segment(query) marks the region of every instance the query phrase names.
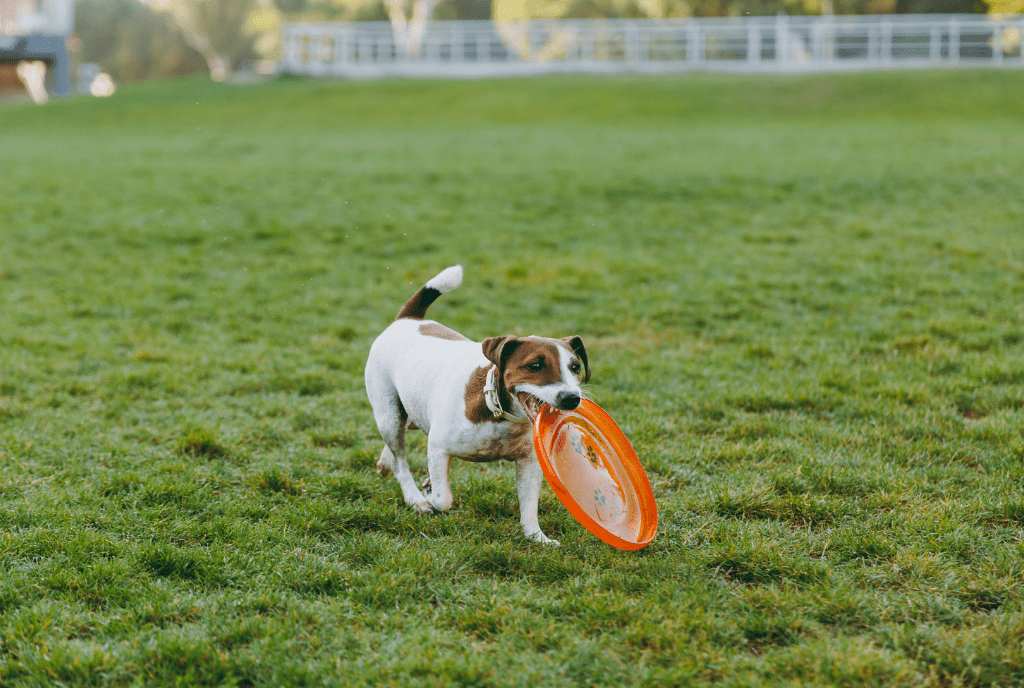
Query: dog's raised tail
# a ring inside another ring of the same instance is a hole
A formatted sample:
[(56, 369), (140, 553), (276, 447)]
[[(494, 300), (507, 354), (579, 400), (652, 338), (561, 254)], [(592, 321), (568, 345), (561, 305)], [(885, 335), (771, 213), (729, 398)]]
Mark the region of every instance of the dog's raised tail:
[(462, 265), (456, 265), (447, 268), (431, 279), (409, 299), (397, 315), (396, 319), (411, 318), (421, 319), (425, 317), (426, 312), (430, 305), (442, 294), (453, 290), (461, 284), (463, 274)]

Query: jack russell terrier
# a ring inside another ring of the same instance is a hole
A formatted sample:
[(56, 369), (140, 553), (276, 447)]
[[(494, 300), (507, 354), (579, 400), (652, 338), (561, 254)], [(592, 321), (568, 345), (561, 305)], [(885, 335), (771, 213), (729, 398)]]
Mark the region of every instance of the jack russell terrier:
[[(563, 410), (577, 409), (584, 394), (579, 384), (589, 381), (590, 371), (585, 347), (579, 336), (561, 338), (500, 336), (474, 342), (435, 321), (425, 319), (427, 308), (441, 295), (461, 285), (463, 268), (457, 265), (441, 271), (408, 300), (391, 325), (372, 344), (366, 365), (365, 384), (375, 420), (385, 444), (376, 468), (383, 478), (393, 472), (401, 487), (405, 502), (419, 513), (444, 512), (453, 505), (448, 472), (452, 457), (472, 461), (514, 460), (516, 467), (516, 485), (520, 509), (520, 520), (525, 536), (535, 542), (559, 544), (541, 533), (537, 513), (542, 474), (532, 442), (532, 422), (545, 404)], [(405, 430), (418, 428), (427, 434), (427, 458), (429, 478), (423, 482), (424, 492), (417, 487), (406, 460)]]

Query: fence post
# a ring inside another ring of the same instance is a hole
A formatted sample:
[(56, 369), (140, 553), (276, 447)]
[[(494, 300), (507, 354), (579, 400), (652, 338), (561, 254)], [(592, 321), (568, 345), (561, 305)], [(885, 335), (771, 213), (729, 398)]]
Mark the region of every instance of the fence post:
[(316, 75), (320, 38), (319, 32), (313, 31), (308, 37), (306, 48), (306, 61), (308, 68), (312, 74)]
[(317, 37), (315, 53), (315, 69), (321, 74), (325, 73), (327, 65), (325, 58), (328, 48), (328, 42), (326, 32), (320, 32)]
[(753, 65), (759, 65), (761, 61), (761, 33), (760, 26), (755, 18), (747, 18), (746, 22), (748, 26), (747, 37), (747, 63)]
[(282, 27), (282, 61), (281, 70), (284, 72), (290, 72), (291, 68), (290, 64), (291, 60), (291, 53), (292, 49), (291, 44), (291, 26), (285, 23)]
[(293, 71), (292, 61), (293, 63), (293, 27), (286, 23), (282, 28), (282, 71), (289, 73)]
[(320, 34), (317, 30), (308, 36), (306, 55), (306, 59), (310, 72), (315, 75), (317, 70), (319, 58)]
[(1002, 22), (998, 22), (993, 26), (992, 47), (992, 57), (994, 65), (1001, 65), (1003, 61), (1003, 26)]
[(949, 36), (948, 47), (949, 59), (951, 63), (955, 64), (960, 61), (960, 26), (955, 16), (951, 16), (949, 22)]
[(823, 32), (822, 59), (826, 60), (830, 62), (835, 59), (836, 37), (836, 25), (834, 17), (830, 16), (822, 22)]
[(776, 61), (787, 63), (789, 62), (789, 45), (788, 16), (781, 13), (776, 16), (776, 35), (775, 39), (776, 53)]
[(342, 30), (336, 30), (334, 36), (334, 57), (331, 71), (335, 75), (339, 75), (343, 73), (344, 69), (344, 64), (347, 59), (347, 51), (348, 47), (347, 34)]
[(300, 36), (296, 42), (296, 60), (298, 64), (300, 64), (304, 73), (308, 73), (309, 71), (308, 57), (309, 41), (309, 36), (308, 32), (304, 32), (302, 36)]
[(890, 19), (887, 18), (882, 21), (880, 29), (881, 37), (879, 48), (881, 52), (880, 57), (880, 62), (885, 65), (891, 64), (893, 57), (893, 25)]
[(307, 71), (306, 66), (303, 60), (303, 44), (305, 37), (305, 32), (301, 35), (297, 31), (293, 36), (292, 48), (293, 64), (296, 70), (303, 72)]
[(699, 26), (692, 18), (687, 25), (687, 39), (686, 54), (688, 62), (695, 64), (701, 61), (701, 51), (699, 47), (700, 39)]

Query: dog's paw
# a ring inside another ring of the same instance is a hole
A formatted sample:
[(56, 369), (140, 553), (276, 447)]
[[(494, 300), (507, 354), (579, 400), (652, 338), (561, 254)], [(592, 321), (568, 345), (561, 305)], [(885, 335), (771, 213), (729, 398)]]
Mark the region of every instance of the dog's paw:
[(435, 513), (434, 508), (430, 505), (428, 501), (424, 500), (424, 501), (415, 503), (411, 505), (413, 509), (416, 513), (421, 515), (426, 514), (430, 514)]
[(453, 506), (453, 499), (450, 493), (447, 498), (443, 498), (441, 494), (432, 494), (428, 492), (426, 498), (426, 499), (436, 513), (442, 513), (447, 511)]
[(531, 533), (524, 533), (527, 539), (541, 544), (550, 545), (556, 547), (560, 546), (560, 542), (556, 540), (549, 538), (540, 531), (538, 531)]

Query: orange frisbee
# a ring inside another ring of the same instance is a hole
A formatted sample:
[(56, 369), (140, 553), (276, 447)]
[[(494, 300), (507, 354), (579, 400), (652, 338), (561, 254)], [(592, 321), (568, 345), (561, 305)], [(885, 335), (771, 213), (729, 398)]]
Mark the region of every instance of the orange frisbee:
[(609, 415), (599, 405), (585, 399), (575, 411), (561, 411), (545, 405), (535, 419), (533, 437), (537, 456), (543, 472), (558, 499), (584, 527), (603, 541), (619, 549), (634, 550), (641, 549), (653, 540), (657, 531), (657, 507), (649, 480), (636, 454), (627, 439)]

